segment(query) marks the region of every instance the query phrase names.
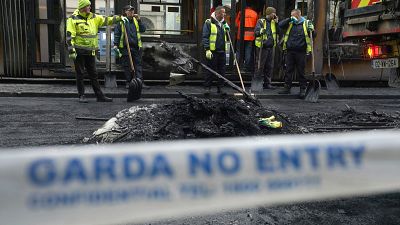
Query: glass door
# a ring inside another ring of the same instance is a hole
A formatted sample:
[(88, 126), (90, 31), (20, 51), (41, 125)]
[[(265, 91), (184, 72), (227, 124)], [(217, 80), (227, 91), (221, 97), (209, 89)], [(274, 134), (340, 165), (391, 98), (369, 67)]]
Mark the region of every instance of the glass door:
[(65, 39), (63, 33), (65, 25), (63, 9), (64, 4), (62, 0), (34, 0), (34, 6), (33, 35), (34, 37), (30, 39), (33, 40), (33, 65), (39, 66), (42, 65), (46, 65), (52, 67), (60, 66), (65, 60), (64, 54), (65, 50), (64, 47)]

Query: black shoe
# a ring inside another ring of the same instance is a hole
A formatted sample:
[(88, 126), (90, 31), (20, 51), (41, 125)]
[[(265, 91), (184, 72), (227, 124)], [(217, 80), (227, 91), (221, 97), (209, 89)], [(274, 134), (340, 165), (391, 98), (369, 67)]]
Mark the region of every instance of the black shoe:
[(109, 98), (105, 96), (101, 96), (103, 97), (98, 97), (97, 100), (97, 102), (111, 102), (114, 100), (111, 98)]
[(209, 96), (211, 92), (211, 87), (205, 87), (204, 94), (205, 96)]
[(300, 89), (299, 96), (300, 99), (304, 99), (306, 95), (306, 89)]
[(264, 84), (263, 87), (265, 89), (271, 89), (272, 90), (276, 88), (276, 87), (270, 84)]
[(284, 90), (278, 92), (278, 94), (290, 94), (291, 92), (291, 88), (286, 86), (285, 85)]
[(79, 103), (88, 103), (88, 102), (84, 95), (80, 95), (82, 96), (79, 96)]

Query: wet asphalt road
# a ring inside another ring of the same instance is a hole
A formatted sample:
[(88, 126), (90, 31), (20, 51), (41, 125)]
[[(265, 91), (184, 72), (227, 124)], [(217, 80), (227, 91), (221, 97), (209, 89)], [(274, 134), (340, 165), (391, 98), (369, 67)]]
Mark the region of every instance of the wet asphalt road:
[[(76, 117), (110, 118), (121, 110), (137, 104), (143, 105), (152, 104), (169, 103), (173, 99), (143, 99), (133, 103), (128, 103), (123, 99), (114, 99), (114, 103), (98, 103), (93, 99), (87, 104), (79, 104), (76, 99), (68, 98), (19, 98), (0, 98), (0, 149), (11, 147), (34, 146), (62, 144), (72, 144), (79, 143), (83, 137), (87, 137), (105, 122), (99, 121), (93, 121), (77, 120)], [(150, 223), (156, 225), (189, 224), (193, 225), (208, 224), (241, 224), (383, 224), (400, 224), (400, 193), (384, 195), (318, 202), (297, 204), (265, 208), (261, 207), (226, 212), (208, 216), (191, 217), (180, 219), (170, 219), (165, 221)], [(291, 115), (303, 115), (312, 116), (321, 112), (334, 113), (344, 109), (346, 104), (361, 112), (374, 110), (391, 114), (400, 113), (400, 100), (393, 99), (369, 100), (350, 100), (324, 99), (317, 103), (310, 103), (294, 99), (261, 100), (264, 106)]]
[[(113, 103), (98, 103), (92, 98), (88, 104), (79, 104), (75, 98), (27, 98), (23, 97), (9, 98), (0, 98), (0, 148), (9, 147), (63, 144), (70, 144), (79, 143), (83, 137), (88, 137), (95, 130), (101, 126), (104, 122), (100, 121), (95, 121), (77, 120), (76, 117), (110, 118), (123, 109), (136, 105), (156, 104), (169, 103), (174, 99), (142, 99), (133, 103), (127, 103), (124, 99), (120, 98), (114, 99)], [(261, 101), (264, 106), (290, 115), (311, 116), (321, 112), (332, 113), (336, 113), (346, 108), (346, 104), (361, 112), (375, 110), (388, 113), (400, 113), (400, 100), (394, 99), (365, 100), (349, 99), (338, 100), (336, 99), (323, 99), (318, 103), (311, 103), (295, 99), (266, 99)]]

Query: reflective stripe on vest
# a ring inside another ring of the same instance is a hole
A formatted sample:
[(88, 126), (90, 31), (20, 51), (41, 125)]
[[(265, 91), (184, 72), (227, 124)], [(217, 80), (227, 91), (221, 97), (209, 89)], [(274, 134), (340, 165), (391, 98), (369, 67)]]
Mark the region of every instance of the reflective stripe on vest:
[[(141, 34), (140, 33), (138, 21), (135, 19), (137, 18), (133, 18), (134, 24), (136, 28), (137, 33), (138, 45), (139, 48), (142, 48)], [(125, 26), (123, 26), (123, 21), (120, 22), (121, 26), (121, 36), (119, 46), (119, 48), (123, 48), (124, 46), (124, 39), (125, 37), (124, 32), (126, 32), (125, 30)]]
[[(206, 21), (208, 24), (209, 22), (211, 27), (210, 31), (209, 42), (210, 46), (209, 46), (211, 51), (215, 51), (216, 49), (216, 44), (218, 29), (217, 31), (217, 27), (213, 22), (212, 24), (211, 19), (207, 19)], [(225, 29), (223, 29), (224, 33), (225, 41), (225, 50), (227, 49), (226, 44), (227, 46), (227, 38), (225, 34)]]
[[(307, 50), (307, 54), (308, 53), (312, 51), (311, 41), (310, 38), (308, 34), (307, 27), (306, 23), (308, 23), (308, 20), (307, 20), (303, 22), (303, 30), (305, 35), (307, 47), (306, 52)], [(287, 44), (286, 46), (289, 36), (290, 32), (293, 26), (293, 23), (290, 23), (289, 27), (286, 33), (285, 34), (283, 45), (283, 50), (286, 50), (287, 48)]]
[[(272, 34), (274, 41), (274, 47), (276, 46), (277, 40), (276, 26), (276, 22), (272, 20), (270, 24), (271, 24), (271, 28)], [(263, 34), (263, 35), (256, 38), (255, 43), (256, 47), (261, 48), (262, 44), (263, 41), (268, 39), (268, 38), (267, 34)], [(264, 29), (266, 30), (266, 21), (265, 19), (261, 19), (261, 20), (263, 24)]]
[(99, 24), (97, 24), (97, 21), (96, 14), (90, 13), (88, 17), (86, 18), (82, 18), (81, 16), (77, 15), (73, 15), (70, 17), (72, 20), (73, 25), (71, 25), (75, 27), (76, 34), (74, 40), (74, 45), (73, 47), (84, 50), (91, 51), (92, 51), (92, 55), (95, 55), (95, 51), (99, 49), (98, 46), (98, 28)]

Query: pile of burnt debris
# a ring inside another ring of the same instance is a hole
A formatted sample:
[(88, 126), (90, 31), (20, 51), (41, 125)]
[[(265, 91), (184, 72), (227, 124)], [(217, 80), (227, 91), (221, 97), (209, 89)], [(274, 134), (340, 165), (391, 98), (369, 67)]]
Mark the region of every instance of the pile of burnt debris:
[[(121, 111), (114, 117), (107, 122), (89, 138), (85, 138), (84, 143), (99, 143), (130, 142), (163, 140), (227, 137), (248, 136), (279, 134), (295, 134), (317, 132), (329, 132), (341, 130), (378, 129), (384, 127), (389, 128), (400, 127), (400, 116), (393, 116), (382, 113), (374, 112), (361, 113), (349, 108), (337, 114), (318, 114), (309, 118), (291, 118), (282, 113), (275, 111), (233, 98), (217, 99), (204, 99), (182, 94), (184, 99), (170, 104), (161, 104), (146, 106), (135, 106)], [(282, 128), (273, 128), (260, 126), (259, 119), (274, 116), (276, 120), (282, 122)]]
[[(92, 143), (131, 142), (142, 141), (184, 139), (224, 137), (251, 136), (257, 135), (280, 134), (301, 133), (296, 127), (292, 127), (284, 118), (275, 112), (235, 98), (215, 99), (204, 99), (186, 95), (182, 95), (185, 99), (168, 104), (162, 104), (146, 106), (135, 106), (121, 111), (94, 133), (92, 137), (84, 139), (86, 143)], [(275, 120), (282, 122), (282, 128), (271, 128), (259, 126), (259, 118), (271, 117), (275, 115)]]
[(400, 128), (400, 113), (392, 115), (385, 113), (376, 111), (366, 112), (360, 112), (351, 107), (346, 104), (346, 109), (334, 114), (323, 113), (319, 113), (303, 121), (307, 124), (307, 132), (330, 132), (335, 131), (358, 130), (388, 129)]

